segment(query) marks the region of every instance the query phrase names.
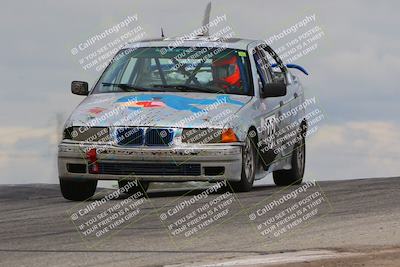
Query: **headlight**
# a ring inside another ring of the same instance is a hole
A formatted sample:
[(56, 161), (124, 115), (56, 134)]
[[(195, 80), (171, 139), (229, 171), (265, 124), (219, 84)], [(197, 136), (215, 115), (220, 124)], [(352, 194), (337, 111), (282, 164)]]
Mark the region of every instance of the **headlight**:
[(72, 126), (74, 127), (69, 127), (64, 130), (63, 135), (63, 139), (67, 139), (76, 141), (91, 142), (108, 142), (111, 140), (109, 132), (109, 129), (106, 127), (96, 127), (76, 126)]
[(237, 142), (238, 140), (235, 134), (231, 128), (227, 129), (198, 129), (194, 128), (190, 129), (185, 127), (182, 132), (182, 143), (195, 143), (199, 144), (220, 143)]

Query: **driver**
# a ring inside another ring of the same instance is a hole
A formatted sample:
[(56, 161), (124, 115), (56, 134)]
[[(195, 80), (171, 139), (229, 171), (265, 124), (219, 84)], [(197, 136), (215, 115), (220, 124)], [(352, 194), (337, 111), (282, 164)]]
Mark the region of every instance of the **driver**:
[(212, 61), (212, 70), (213, 80), (215, 84), (220, 84), (220, 87), (229, 90), (231, 86), (241, 87), (241, 82), (240, 71), (237, 59), (238, 58), (234, 55), (226, 57), (217, 59)]

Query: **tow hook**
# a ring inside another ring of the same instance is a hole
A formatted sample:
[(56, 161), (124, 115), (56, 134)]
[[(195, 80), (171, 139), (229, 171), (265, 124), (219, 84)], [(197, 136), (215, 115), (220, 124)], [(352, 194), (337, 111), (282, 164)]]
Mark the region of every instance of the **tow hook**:
[(99, 165), (97, 161), (97, 152), (95, 148), (93, 148), (86, 152), (86, 154), (88, 161), (88, 167), (89, 173), (94, 174), (98, 174), (99, 172)]

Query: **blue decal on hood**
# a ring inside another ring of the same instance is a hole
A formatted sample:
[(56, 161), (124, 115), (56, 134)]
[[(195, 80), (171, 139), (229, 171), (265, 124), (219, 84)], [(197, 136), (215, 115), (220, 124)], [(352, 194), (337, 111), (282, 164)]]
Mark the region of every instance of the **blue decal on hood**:
[(227, 95), (219, 95), (212, 99), (202, 99), (192, 98), (174, 95), (156, 94), (142, 94), (144, 95), (127, 96), (120, 98), (116, 102), (124, 105), (131, 109), (135, 110), (143, 108), (159, 108), (165, 105), (176, 110), (188, 110), (192, 112), (199, 112), (203, 109), (198, 108), (193, 105), (209, 105), (218, 103), (222, 104), (226, 103), (236, 105), (243, 106), (243, 103), (241, 101), (233, 100)]

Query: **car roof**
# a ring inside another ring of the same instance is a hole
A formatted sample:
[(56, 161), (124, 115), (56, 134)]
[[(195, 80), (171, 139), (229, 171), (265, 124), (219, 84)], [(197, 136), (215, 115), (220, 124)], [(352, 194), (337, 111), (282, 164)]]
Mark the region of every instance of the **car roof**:
[(127, 44), (124, 48), (153, 47), (196, 47), (194, 46), (203, 47), (216, 47), (216, 45), (222, 46), (222, 45), (226, 48), (242, 50), (247, 50), (249, 44), (258, 41), (256, 40), (247, 39), (239, 38), (224, 38), (219, 39), (207, 37), (199, 36), (191, 38), (180, 37), (168, 38), (162, 38), (148, 39), (130, 43)]

